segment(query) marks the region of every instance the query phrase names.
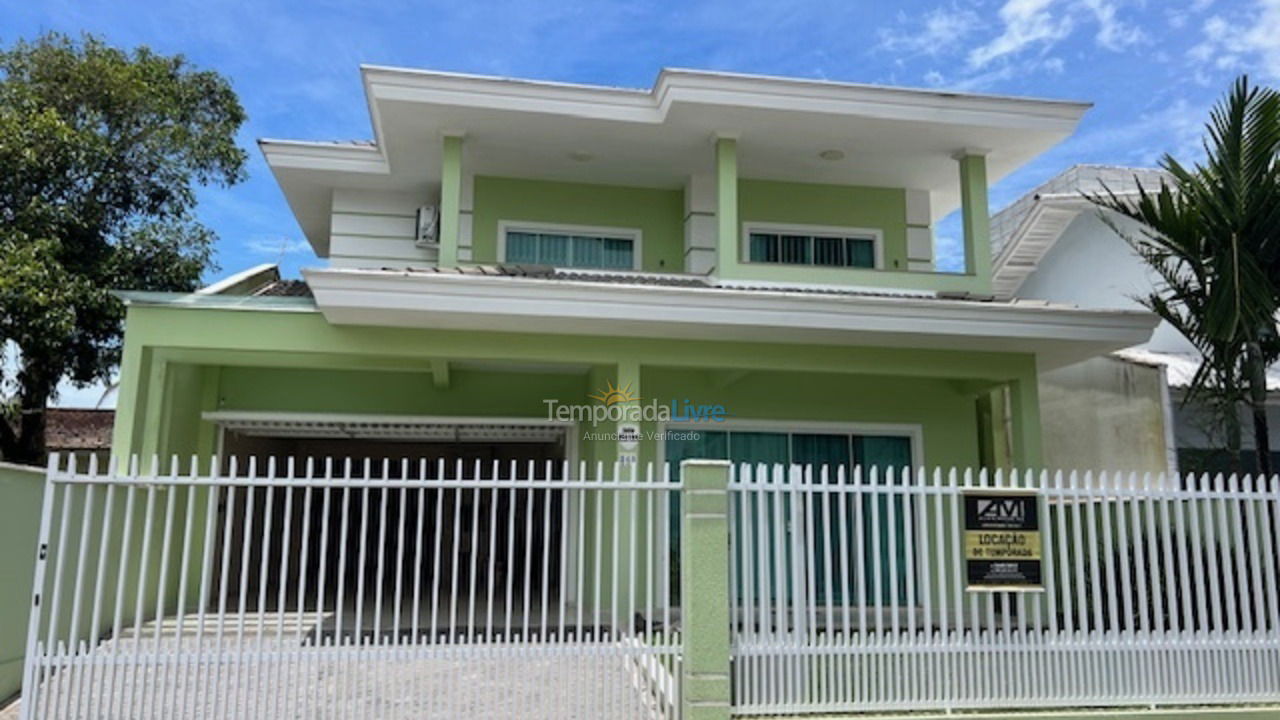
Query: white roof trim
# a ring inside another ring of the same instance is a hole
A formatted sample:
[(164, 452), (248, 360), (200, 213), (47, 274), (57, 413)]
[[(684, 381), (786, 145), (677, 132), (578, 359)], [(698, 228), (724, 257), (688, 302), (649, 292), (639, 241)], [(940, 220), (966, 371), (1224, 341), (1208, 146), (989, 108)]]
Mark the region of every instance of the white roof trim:
[(1158, 169), (1092, 165), (1076, 165), (1057, 175), (993, 215), (991, 237), (995, 257), (993, 263), (993, 290), (998, 298), (1006, 299), (1014, 296), (1079, 213), (1095, 207), (1083, 194), (1109, 190), (1120, 197), (1131, 197), (1137, 194), (1136, 176), (1149, 187), (1157, 183), (1164, 173)]
[(786, 111), (835, 113), (890, 119), (944, 122), (1014, 123), (1021, 127), (1038, 125), (1070, 132), (1091, 103), (991, 95), (972, 94), (803, 79), (667, 68), (660, 71), (653, 87), (647, 90), (539, 81), (370, 65), (360, 66), (369, 98), (429, 101), (475, 107), (530, 110), (632, 122), (662, 123), (672, 104), (680, 101), (714, 105), (772, 108)]
[(646, 286), (577, 281), (398, 271), (314, 269), (303, 271), (320, 310), (332, 324), (345, 324), (619, 336), (986, 350), (1037, 353), (1047, 366), (1071, 362), (1147, 341), (1158, 319), (1146, 312), (1084, 310), (1016, 303), (984, 303), (909, 297), (836, 296), (786, 291)]
[(1036, 129), (1071, 133), (1092, 103), (967, 93), (668, 68), (661, 71), (650, 90), (528, 80), (365, 64), (360, 67), (375, 138), (374, 143), (338, 143), (262, 139), (258, 141), (271, 167), (383, 174), (390, 173), (377, 101), (384, 100), (432, 103), (497, 110), (530, 111), (632, 123), (662, 124), (674, 103), (771, 109), (790, 112), (846, 115), (877, 119)]
[(280, 279), (278, 266), (273, 263), (264, 263), (233, 274), (221, 280), (194, 291), (198, 295), (218, 295), (243, 285), (252, 283), (254, 288), (269, 282)]

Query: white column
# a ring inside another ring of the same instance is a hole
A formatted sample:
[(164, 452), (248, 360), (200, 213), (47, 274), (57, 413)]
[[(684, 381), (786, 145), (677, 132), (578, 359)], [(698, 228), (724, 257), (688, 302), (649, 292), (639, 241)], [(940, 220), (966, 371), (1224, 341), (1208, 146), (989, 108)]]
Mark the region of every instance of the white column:
[(716, 177), (709, 171), (688, 176), (686, 183), (684, 197), (684, 272), (706, 274), (713, 270), (717, 260), (716, 189)]
[(931, 211), (931, 197), (929, 191), (909, 189), (905, 191), (906, 213), (908, 270), (912, 271), (929, 272), (935, 270), (935, 253)]

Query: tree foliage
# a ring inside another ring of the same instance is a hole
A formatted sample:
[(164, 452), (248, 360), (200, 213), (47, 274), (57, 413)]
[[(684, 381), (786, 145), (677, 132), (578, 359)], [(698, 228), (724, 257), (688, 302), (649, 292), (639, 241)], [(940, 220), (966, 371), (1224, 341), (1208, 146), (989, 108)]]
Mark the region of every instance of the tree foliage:
[(119, 361), (123, 309), (112, 289), (183, 291), (194, 289), (211, 262), (214, 234), (195, 219), (196, 191), (201, 184), (231, 185), (244, 179), (246, 154), (235, 141), (246, 114), (226, 79), (214, 72), (195, 69), (181, 56), (158, 55), (144, 46), (128, 52), (111, 47), (98, 37), (49, 34), (0, 50), (0, 347), (11, 354), (9, 376), (0, 364), (0, 388), (6, 401), (0, 421), (0, 457), (18, 461), (36, 461), (43, 452), (43, 409), (62, 378), (81, 385), (108, 379)]
[(1265, 367), (1280, 356), (1276, 319), (1280, 306), (1280, 92), (1252, 85), (1242, 76), (1212, 111), (1204, 139), (1205, 161), (1187, 167), (1168, 154), (1160, 161), (1169, 178), (1159, 189), (1143, 187), (1139, 181), (1136, 199), (1109, 192), (1089, 198), (1098, 205), (1137, 222), (1141, 233), (1134, 235), (1108, 219), (1114, 229), (1125, 238), (1155, 272), (1159, 282), (1141, 301), (1188, 339), (1204, 358), (1186, 397), (1214, 408), (1226, 433), (1227, 449), (1238, 459), (1240, 443), (1239, 411), (1242, 401), (1254, 407), (1255, 434), (1263, 467), (1267, 471), (1267, 430), (1265, 408)]

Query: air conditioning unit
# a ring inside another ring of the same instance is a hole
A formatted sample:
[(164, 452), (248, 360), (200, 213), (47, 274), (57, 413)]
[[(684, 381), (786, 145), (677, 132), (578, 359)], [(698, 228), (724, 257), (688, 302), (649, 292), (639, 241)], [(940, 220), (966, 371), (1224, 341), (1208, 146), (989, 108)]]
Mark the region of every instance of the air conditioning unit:
[(425, 248), (437, 248), (439, 244), (438, 228), (439, 222), (439, 212), (437, 206), (422, 206), (417, 209), (415, 226), (416, 230), (415, 246)]

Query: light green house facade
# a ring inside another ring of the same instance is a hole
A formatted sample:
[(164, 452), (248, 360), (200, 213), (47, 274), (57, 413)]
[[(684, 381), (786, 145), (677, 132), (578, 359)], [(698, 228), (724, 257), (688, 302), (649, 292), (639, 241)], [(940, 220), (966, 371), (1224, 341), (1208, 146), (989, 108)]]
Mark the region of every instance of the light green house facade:
[[(684, 71), (664, 71), (648, 92), (365, 67), (363, 71), (376, 137), (373, 143), (262, 142), (263, 151), (319, 261), (301, 284), (274, 282), (254, 270), (189, 297), (131, 295), (114, 448), (119, 455), (391, 453), (386, 431), (346, 432), (340, 428), (409, 425), (396, 439), (423, 442), (450, 458), (521, 458), (537, 445), (536, 457), (577, 463), (662, 462), (705, 453), (740, 460), (959, 466), (1040, 465), (1037, 371), (1145, 340), (1153, 322), (1145, 315), (991, 301), (986, 186), (1069, 134), (1086, 106), (1063, 102), (976, 96)], [(639, 441), (618, 443), (619, 419), (565, 415), (611, 387), (630, 393), (620, 406), (719, 409), (716, 418), (691, 421), (651, 414), (620, 425)], [(963, 214), (966, 273), (935, 272), (933, 224), (955, 208)]]
[[(388, 497), (401, 537), (453, 538), (450, 585), (435, 558), (426, 591), (451, 602), (448, 626), (413, 638), (425, 652), (478, 633), (476, 622), (452, 617), (463, 600), (457, 569), (469, 561), (470, 615), (491, 614), (500, 577), (506, 579), (505, 631), (530, 618), (511, 609), (515, 527), (525, 526), (525, 599), (541, 592), (545, 643), (547, 597), (575, 605), (580, 619), (553, 626), (562, 639), (611, 629), (646, 636), (652, 652), (679, 658), (684, 718), (720, 718), (751, 704), (743, 666), (774, 651), (744, 652), (743, 638), (754, 634), (750, 595), (778, 618), (822, 606), (828, 619), (811, 643), (823, 652), (853, 638), (829, 630), (861, 612), (859, 645), (846, 657), (872, 657), (907, 622), (914, 647), (947, 646), (981, 660), (993, 626), (1034, 618), (1033, 636), (1089, 644), (1084, 631), (1132, 640), (1133, 613), (1121, 630), (1117, 600), (1146, 602), (1124, 571), (1110, 587), (1110, 626), (1102, 621), (1100, 565), (1110, 577), (1130, 529), (1138, 547), (1138, 502), (1147, 502), (1149, 534), (1155, 523), (1149, 495), (1092, 496), (1098, 485), (1040, 487), (1059, 574), (1083, 594), (1086, 550), (1093, 598), (1078, 597), (1076, 633), (1067, 591), (1018, 596), (969, 594), (959, 583), (960, 484), (870, 483), (884, 500), (812, 506), (870, 514), (870, 524), (840, 537), (849, 568), (818, 572), (818, 554), (839, 543), (799, 500), (760, 501), (762, 490), (731, 484), (728, 467), (759, 463), (901, 472), (901, 468), (1044, 468), (1039, 375), (1148, 340), (1154, 316), (993, 297), (987, 187), (1069, 135), (1086, 108), (1081, 104), (666, 70), (651, 90), (634, 91), (369, 67), (363, 71), (375, 139), (370, 143), (262, 141), (262, 150), (317, 259), (300, 280), (282, 280), (273, 266), (254, 267), (190, 295), (125, 293), (128, 310), (113, 449), (117, 460), (179, 457), (172, 490), (194, 457), (203, 476), (175, 495), (116, 477), (128, 497), (145, 490), (144, 523), (158, 524), (157, 495), (188, 517), (158, 532), (184, 537), (180, 555), (159, 542), (118, 572), (123, 594), (105, 601), (125, 628), (182, 600), (211, 609), (215, 590), (194, 572), (240, 578), (239, 611), (309, 607), (301, 588), (291, 606), (289, 574), (257, 561), (249, 546), (277, 541), (280, 558), (311, 547), (336, 577), (365, 578), (374, 566), (375, 610), (342, 608), (346, 599), (365, 600), (365, 586), (317, 591), (315, 638), (359, 639), (341, 620), (381, 614), (406, 593), (383, 582), (384, 560), (399, 580), (409, 567), (386, 540)], [(307, 527), (312, 511), (251, 509), (253, 498), (289, 503), (302, 487), (347, 492), (364, 484), (359, 509), (314, 514), (344, 534), (301, 545), (271, 520)], [(958, 210), (963, 230), (964, 272), (938, 272), (934, 226)], [(353, 458), (374, 470), (298, 484), (290, 460)], [(88, 491), (68, 482), (52, 517), (90, 517)], [(423, 493), (437, 480), (434, 506), (386, 491), (405, 479)], [(678, 475), (688, 459), (682, 485), (629, 483), (626, 472)], [(439, 460), (460, 470), (414, 477), (403, 461)], [(112, 547), (145, 546), (146, 533), (124, 520)], [(619, 612), (657, 590), (668, 612)], [(953, 707), (1010, 708), (1023, 701), (978, 699)], [(890, 678), (863, 665), (831, 678)], [(368, 488), (384, 480), (375, 528)], [(749, 574), (772, 564), (771, 592)], [(529, 556), (541, 550), (544, 567), (532, 583)], [(396, 603), (396, 626), (374, 639), (405, 636)], [(754, 492), (755, 524), (739, 515)], [(318, 561), (314, 556), (293, 570), (306, 579)], [(929, 699), (880, 708), (930, 709)], [(640, 505), (635, 496), (663, 497), (667, 505)], [(926, 667), (909, 677), (951, 679)], [(1076, 694), (1046, 705), (1076, 706)], [(272, 468), (249, 478), (248, 463)], [(655, 659), (647, 671), (675, 671)], [(561, 578), (546, 569), (559, 556)], [(505, 515), (507, 551), (498, 544)]]

